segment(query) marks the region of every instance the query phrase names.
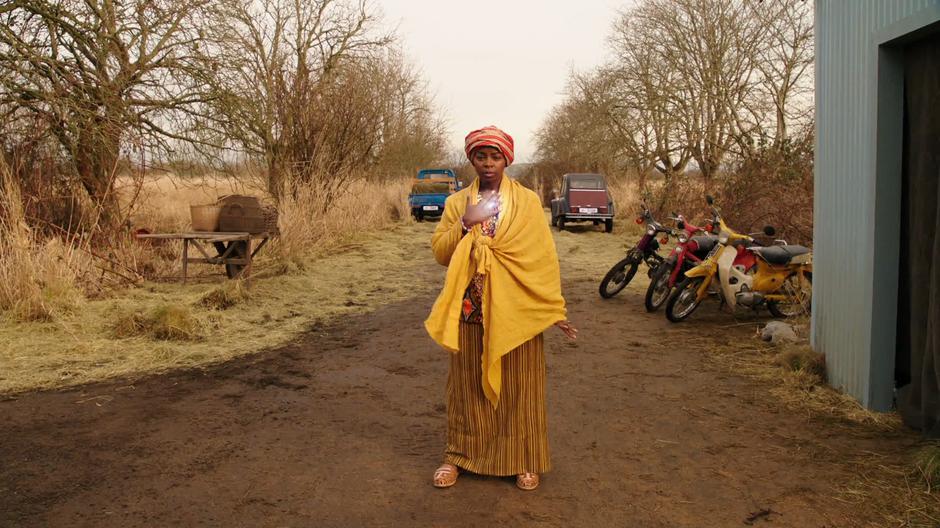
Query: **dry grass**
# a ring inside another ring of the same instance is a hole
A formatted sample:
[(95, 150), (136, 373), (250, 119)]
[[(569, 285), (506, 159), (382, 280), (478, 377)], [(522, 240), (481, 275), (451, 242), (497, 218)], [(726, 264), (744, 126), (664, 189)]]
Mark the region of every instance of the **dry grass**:
[(0, 394), (73, 385), (103, 379), (208, 365), (290, 342), (314, 324), (350, 314), (368, 312), (380, 306), (429, 292), (436, 286), (432, 281), (414, 281), (414, 277), (423, 272), (413, 254), (427, 251), (433, 223), (409, 225), (351, 235), (326, 254), (305, 261), (303, 267), (284, 274), (275, 260), (269, 258), (253, 277), (249, 297), (238, 291), (242, 286), (223, 278), (217, 267), (212, 278), (187, 284), (151, 282), (118, 295), (85, 301), (83, 308), (57, 320), (22, 323), (0, 320), (0, 371)]
[(302, 189), (296, 196), (285, 198), (279, 206), (279, 223), (280, 235), (274, 242), (269, 253), (282, 264), (302, 268), (309, 258), (330, 253), (360, 232), (384, 229), (398, 223), (412, 221), (406, 200), (410, 190), (410, 180), (403, 180), (396, 183), (381, 185), (360, 180), (352, 183), (344, 193), (327, 205), (324, 196), (314, 188)]
[(203, 324), (192, 312), (188, 307), (177, 305), (159, 305), (146, 311), (138, 310), (117, 317), (112, 328), (112, 333), (115, 338), (121, 339), (133, 337), (147, 337), (157, 340), (167, 340), (190, 341), (200, 339), (203, 335)]
[(930, 442), (918, 449), (913, 458), (914, 469), (917, 476), (927, 487), (928, 492), (933, 491), (936, 487), (940, 486), (940, 442)]
[(74, 246), (67, 245), (58, 239), (40, 240), (26, 222), (19, 188), (6, 167), (0, 161), (0, 312), (4, 312), (15, 321), (49, 321), (73, 313), (82, 303), (83, 297), (76, 285), (78, 281), (77, 270), (88, 269), (88, 262)]
[(616, 210), (616, 220), (620, 222), (632, 222), (639, 210), (640, 199), (636, 184), (632, 181), (627, 179), (614, 180), (608, 181), (608, 190), (614, 202)]
[(853, 468), (857, 476), (854, 482), (837, 488), (836, 500), (871, 512), (867, 526), (882, 527), (934, 528), (940, 525), (940, 497), (935, 489), (925, 483), (925, 475), (921, 473), (922, 468), (917, 457), (919, 453), (932, 450), (936, 447), (910, 448), (915, 454), (862, 452), (844, 455), (846, 464)]
[(251, 292), (243, 280), (235, 280), (231, 281), (227, 281), (205, 293), (198, 301), (198, 305), (207, 308), (217, 310), (225, 310), (250, 300), (251, 298)]

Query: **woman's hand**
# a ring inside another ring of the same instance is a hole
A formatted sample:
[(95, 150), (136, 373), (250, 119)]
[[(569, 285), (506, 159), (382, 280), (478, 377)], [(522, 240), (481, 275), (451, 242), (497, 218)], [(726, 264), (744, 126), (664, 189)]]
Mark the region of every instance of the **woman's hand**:
[(498, 210), (498, 195), (494, 192), (487, 197), (476, 204), (472, 204), (469, 195), (467, 199), (466, 211), (462, 219), (464, 225), (468, 228), (481, 223), (495, 216)]
[(566, 320), (557, 322), (554, 324), (570, 339), (575, 340), (577, 339), (578, 331), (571, 323), (571, 322)]

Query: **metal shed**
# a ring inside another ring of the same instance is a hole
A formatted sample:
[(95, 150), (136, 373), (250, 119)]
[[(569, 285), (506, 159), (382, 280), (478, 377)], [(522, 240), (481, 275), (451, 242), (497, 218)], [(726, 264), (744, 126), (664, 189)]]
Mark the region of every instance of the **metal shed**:
[(814, 288), (812, 332), (812, 347), (826, 355), (830, 383), (857, 398), (864, 406), (885, 412), (894, 406), (899, 330), (899, 269), (903, 247), (902, 154), (905, 150), (905, 53), (918, 41), (935, 38), (940, 25), (940, 0), (816, 0), (816, 146), (814, 224)]

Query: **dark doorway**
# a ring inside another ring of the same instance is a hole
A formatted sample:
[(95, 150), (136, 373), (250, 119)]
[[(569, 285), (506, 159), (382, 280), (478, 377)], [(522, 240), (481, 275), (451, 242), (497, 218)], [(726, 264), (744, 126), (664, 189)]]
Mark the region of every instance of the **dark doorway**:
[(940, 36), (935, 34), (908, 45), (904, 51), (904, 129), (902, 163), (902, 189), (897, 339), (895, 377), (898, 394), (898, 408), (907, 423), (933, 437), (940, 437), (940, 239), (937, 235), (940, 224), (940, 116)]

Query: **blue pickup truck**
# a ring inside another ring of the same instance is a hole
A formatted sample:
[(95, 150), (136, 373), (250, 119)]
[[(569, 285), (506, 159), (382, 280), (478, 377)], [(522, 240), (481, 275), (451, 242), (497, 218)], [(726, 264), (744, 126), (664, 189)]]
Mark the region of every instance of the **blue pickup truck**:
[(445, 202), (448, 196), (461, 188), (462, 184), (451, 169), (425, 169), (419, 171), (412, 183), (412, 189), (408, 199), (412, 214), (416, 220), (421, 221), (427, 218), (438, 218), (443, 214)]

